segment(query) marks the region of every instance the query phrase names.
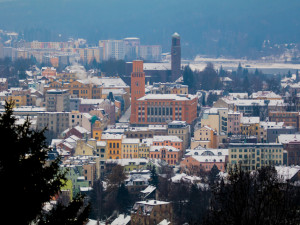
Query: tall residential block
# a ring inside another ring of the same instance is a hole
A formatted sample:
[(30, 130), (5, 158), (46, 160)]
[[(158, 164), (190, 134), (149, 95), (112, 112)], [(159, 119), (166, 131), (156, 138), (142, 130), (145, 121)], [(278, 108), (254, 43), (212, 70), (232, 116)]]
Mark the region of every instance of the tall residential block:
[(70, 111), (70, 99), (69, 101), (70, 95), (68, 90), (60, 89), (62, 90), (52, 89), (47, 91), (45, 96), (46, 106), (48, 112), (59, 112), (66, 111), (66, 112)]

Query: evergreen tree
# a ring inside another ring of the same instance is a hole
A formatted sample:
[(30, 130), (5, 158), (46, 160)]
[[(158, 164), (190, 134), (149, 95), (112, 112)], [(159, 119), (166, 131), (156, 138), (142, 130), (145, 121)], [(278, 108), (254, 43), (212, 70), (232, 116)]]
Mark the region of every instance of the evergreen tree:
[(125, 186), (125, 185), (123, 182), (119, 188), (118, 187), (117, 197), (116, 195), (116, 200), (118, 207), (119, 213), (128, 213), (132, 205), (131, 204), (131, 198), (130, 194)]
[(244, 91), (249, 92), (250, 83), (248, 77), (249, 76), (245, 76), (244, 80), (243, 81), (243, 87)]
[(217, 175), (218, 175), (220, 171), (216, 165), (214, 164), (210, 172), (209, 171), (208, 179), (210, 184), (214, 184), (217, 179)]
[(243, 66), (242, 68), (241, 63), (239, 63), (237, 70), (237, 76), (240, 77), (242, 76), (243, 72)]
[(188, 65), (184, 67), (183, 74), (183, 80), (184, 84), (189, 86), (189, 88), (193, 89), (195, 85), (194, 83), (195, 79), (194, 78), (194, 74), (190, 67), (188, 66), (190, 65)]
[(113, 93), (111, 92), (109, 92), (109, 96), (108, 94), (107, 99), (108, 99), (112, 102), (116, 101), (114, 99)]
[(212, 187), (212, 196), (208, 216), (204, 224), (245, 225), (276, 224), (299, 224), (300, 220), (300, 208), (299, 199), (300, 195), (299, 188), (288, 181), (284, 182), (280, 180), (274, 167), (264, 167), (254, 172), (238, 169), (230, 170), (227, 181), (216, 182), (214, 187)]
[(190, 224), (201, 224), (201, 223), (205, 217), (208, 207), (207, 207), (209, 204), (210, 194), (209, 190), (200, 188), (196, 184), (192, 184), (190, 188), (187, 206), (186, 207), (186, 221)]
[(91, 204), (91, 209), (89, 218), (94, 219), (100, 220), (103, 217), (104, 213), (103, 205), (104, 201), (105, 194), (103, 185), (101, 180), (96, 180), (94, 183), (92, 191), (91, 191), (89, 196)]
[(157, 187), (159, 183), (159, 181), (155, 166), (153, 166), (151, 170), (150, 179), (149, 184), (153, 186)]
[[(59, 193), (66, 180), (65, 173), (61, 172), (59, 168), (60, 158), (56, 158), (54, 161), (50, 162), (48, 158), (49, 149), (44, 135), (44, 130), (40, 131), (32, 130), (30, 122), (28, 118), (22, 125), (16, 125), (16, 119), (13, 115), (13, 103), (11, 102), (5, 104), (5, 111), (0, 117), (0, 139), (3, 144), (7, 144), (8, 148), (2, 147), (0, 154), (0, 177), (1, 181), (5, 181), (7, 185), (0, 185), (0, 189), (1, 193), (5, 194), (3, 204), (2, 214), (7, 218), (12, 219), (14, 224), (28, 224), (34, 221), (43, 221), (44, 216), (43, 209), (44, 204), (52, 199), (52, 197)], [(70, 208), (66, 206), (70, 216), (77, 217), (81, 217), (82, 222), (86, 220), (85, 214), (79, 213), (85, 211), (82, 204), (71, 203)], [(47, 214), (58, 212), (61, 206), (59, 205), (52, 210)], [(78, 197), (75, 201), (82, 202), (82, 198)]]

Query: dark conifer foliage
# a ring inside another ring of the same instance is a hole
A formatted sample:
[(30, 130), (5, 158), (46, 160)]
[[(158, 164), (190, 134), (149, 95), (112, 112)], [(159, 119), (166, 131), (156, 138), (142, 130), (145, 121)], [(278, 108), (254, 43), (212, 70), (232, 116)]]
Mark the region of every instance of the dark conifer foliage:
[[(31, 122), (27, 119), (23, 125), (15, 125), (16, 119), (13, 115), (13, 103), (10, 102), (5, 104), (5, 111), (0, 117), (0, 138), (2, 145), (0, 152), (0, 178), (1, 182), (5, 182), (6, 185), (0, 185), (0, 190), (4, 195), (2, 214), (7, 218), (12, 219), (12, 223), (17, 224), (28, 224), (33, 221), (38, 221), (44, 224), (49, 224), (51, 216), (44, 223), (43, 219), (45, 218), (42, 210), (45, 203), (50, 201), (52, 197), (59, 193), (66, 180), (65, 175), (59, 168), (60, 158), (56, 158), (53, 162), (48, 161), (48, 153), (50, 150), (45, 141), (44, 130), (40, 131), (31, 130)], [(73, 216), (74, 221), (80, 218), (82, 221), (86, 220), (86, 209), (82, 208), (82, 197), (80, 197), (70, 204), (70, 207), (64, 207), (63, 210), (69, 214), (69, 218)], [(63, 206), (59, 206), (49, 213), (59, 214)], [(83, 215), (78, 211), (83, 210)]]
[(151, 172), (149, 184), (153, 186), (158, 187), (159, 181), (158, 174), (157, 174), (155, 166), (153, 166), (151, 170)]
[(204, 224), (252, 225), (267, 224), (299, 224), (300, 220), (299, 187), (288, 182), (284, 182), (278, 178), (276, 171), (274, 167), (266, 167), (252, 172), (239, 170), (239, 169), (232, 170), (229, 174), (229, 178), (225, 181), (221, 180), (212, 190), (212, 197), (209, 214)]

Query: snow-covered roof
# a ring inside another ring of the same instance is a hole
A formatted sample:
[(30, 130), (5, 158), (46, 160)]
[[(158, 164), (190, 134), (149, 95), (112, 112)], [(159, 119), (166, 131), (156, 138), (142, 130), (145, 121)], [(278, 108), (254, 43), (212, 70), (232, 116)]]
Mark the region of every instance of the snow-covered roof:
[(269, 91), (257, 91), (259, 92), (252, 93), (252, 96), (251, 94), (250, 98), (255, 99), (260, 98), (277, 99), (281, 99), (281, 96), (274, 93), (275, 92)]
[(264, 128), (266, 131), (266, 129), (275, 128), (282, 128), (284, 124), (284, 122), (260, 122), (260, 127)]
[(84, 128), (80, 126), (77, 126), (73, 128), (75, 129), (81, 133), (81, 134), (90, 133), (89, 131)]
[(174, 147), (170, 146), (151, 146), (150, 148), (150, 152), (159, 152), (163, 149), (165, 149), (170, 152), (179, 152), (180, 150)]
[(171, 64), (169, 63), (143, 63), (143, 68), (147, 75), (147, 70), (171, 70)]
[(51, 144), (52, 148), (53, 147), (61, 143), (62, 141), (63, 143), (63, 139), (52, 139)]
[(162, 220), (158, 225), (168, 225), (172, 223), (166, 219)]
[(240, 123), (245, 124), (256, 124), (260, 123), (260, 118), (258, 117), (242, 117), (240, 121)]
[(104, 147), (107, 145), (106, 141), (97, 141), (97, 146), (101, 147), (99, 146)]
[(162, 142), (166, 141), (177, 142), (183, 142), (182, 139), (178, 138), (180, 137), (174, 136), (153, 136), (153, 142)]
[(118, 134), (104, 133), (103, 135), (102, 133), (101, 139), (105, 140), (110, 139), (121, 139), (125, 136), (122, 134)]
[(168, 128), (167, 125), (162, 125), (159, 124), (155, 125), (149, 125), (148, 128), (150, 130), (166, 130)]
[(113, 225), (126, 225), (130, 223), (131, 217), (132, 216), (128, 215), (121, 214), (110, 224)]
[(108, 95), (111, 91), (113, 95), (122, 95), (126, 93), (126, 91), (124, 89), (120, 88), (116, 89), (104, 89), (102, 90), (102, 94)]
[(140, 143), (140, 146), (144, 144), (145, 145), (149, 147), (153, 144), (153, 139), (151, 138), (146, 138), (141, 140), (143, 141)]
[(105, 88), (120, 87), (128, 87), (128, 85), (119, 77), (93, 77), (88, 79), (80, 80), (84, 83), (92, 83), (96, 85), (99, 85)]
[(275, 166), (276, 172), (277, 170), (278, 178), (279, 178), (283, 180), (284, 181), (286, 181), (292, 178), (299, 172), (300, 168), (300, 166)]
[(155, 189), (156, 191), (156, 187), (151, 185), (149, 185), (146, 189), (142, 190), (141, 193), (146, 194), (152, 193)]
[(125, 130), (126, 129), (120, 128), (110, 128), (104, 131), (103, 132), (103, 133), (118, 134), (123, 134)]
[(280, 134), (278, 137), (278, 142), (284, 144), (288, 144), (290, 142), (300, 142), (300, 134)]
[(139, 139), (135, 138), (125, 138), (122, 140), (122, 144), (139, 144), (140, 143)]
[(88, 223), (85, 225), (104, 225), (107, 223), (99, 221), (95, 220), (89, 219)]
[(212, 108), (204, 110), (204, 113), (207, 114), (218, 114), (219, 112), (219, 110), (228, 110), (228, 108), (218, 108), (212, 107)]
[(90, 104), (95, 105), (103, 103), (104, 99), (81, 99), (81, 104)]
[(197, 96), (196, 95), (192, 95), (190, 94), (186, 95), (168, 94), (148, 94), (138, 99), (138, 101), (147, 100), (167, 100), (182, 101), (191, 100), (197, 98)]
[(218, 162), (225, 163), (226, 156), (224, 155), (212, 155), (214, 156), (210, 155), (192, 155), (191, 157), (198, 161), (198, 162), (203, 163), (211, 163)]
[(94, 188), (90, 187), (80, 187), (80, 191), (83, 192), (87, 192), (92, 190)]
[(140, 165), (142, 163), (148, 163), (149, 160), (148, 159), (140, 158), (134, 158), (132, 159), (107, 159), (106, 162), (109, 163), (116, 163), (122, 166), (126, 166), (131, 164), (129, 163), (133, 163), (135, 165)]
[(201, 181), (201, 178), (196, 176), (190, 176), (184, 173), (179, 173), (181, 174), (177, 174), (171, 178), (171, 181), (175, 183), (179, 183), (179, 182), (183, 181), (187, 182), (192, 183), (196, 182)]
[(202, 156), (208, 155), (217, 156), (221, 155), (226, 156), (228, 155), (228, 149), (187, 149), (186, 152), (185, 156), (195, 156), (204, 155)]
[(232, 82), (232, 79), (228, 77), (220, 77), (220, 81), (225, 82)]
[[(222, 100), (228, 104), (233, 104), (237, 106), (251, 106), (255, 105), (260, 106), (266, 106), (266, 103), (264, 99), (259, 100), (257, 99), (234, 99), (233, 97), (229, 96), (225, 97), (223, 97)], [(269, 100), (268, 106), (282, 106), (287, 105), (283, 102), (285, 101), (281, 99), (282, 100)]]

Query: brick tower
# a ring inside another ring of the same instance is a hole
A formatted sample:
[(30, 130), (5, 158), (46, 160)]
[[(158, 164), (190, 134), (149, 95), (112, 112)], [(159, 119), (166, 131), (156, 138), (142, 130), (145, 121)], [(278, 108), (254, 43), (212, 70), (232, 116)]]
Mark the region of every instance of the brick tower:
[(136, 100), (144, 96), (145, 96), (145, 74), (143, 71), (143, 61), (139, 60), (135, 60), (137, 61), (133, 61), (133, 70), (131, 74), (131, 110), (130, 123), (134, 123), (138, 122), (138, 107), (136, 103)]
[(181, 76), (181, 52), (180, 37), (178, 33), (174, 33), (172, 36), (171, 55), (171, 81), (174, 82)]

